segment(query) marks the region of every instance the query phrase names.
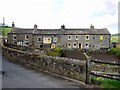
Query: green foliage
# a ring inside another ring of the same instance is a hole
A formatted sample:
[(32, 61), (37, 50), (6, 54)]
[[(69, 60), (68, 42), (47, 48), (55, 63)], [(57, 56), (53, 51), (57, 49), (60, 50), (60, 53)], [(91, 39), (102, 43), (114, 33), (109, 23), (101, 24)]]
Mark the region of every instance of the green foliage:
[(60, 56), (60, 53), (59, 52), (55, 52), (50, 50), (50, 51), (47, 52), (47, 55), (50, 56)]
[(62, 48), (59, 46), (58, 46), (52, 50), (47, 50), (47, 55), (50, 56), (60, 56), (60, 55)]
[(119, 50), (116, 54), (116, 56), (120, 57), (120, 52)]
[(56, 49), (55, 47), (53, 51), (56, 52), (61, 52), (62, 48), (59, 46), (56, 47)]
[(118, 42), (118, 36), (111, 36), (111, 42)]
[(6, 39), (7, 37), (8, 32), (9, 32), (13, 29), (9, 27), (0, 27), (0, 35), (3, 35)]
[(105, 78), (96, 77), (92, 77), (91, 79), (92, 83), (99, 85), (101, 86), (99, 87), (106, 88), (120, 88), (120, 81), (116, 80), (109, 79)]
[(114, 34), (112, 35), (111, 36), (111, 42), (118, 42), (118, 37), (119, 39), (120, 34)]
[(111, 48), (110, 51), (112, 54), (116, 54), (119, 50), (120, 49), (115, 48)]

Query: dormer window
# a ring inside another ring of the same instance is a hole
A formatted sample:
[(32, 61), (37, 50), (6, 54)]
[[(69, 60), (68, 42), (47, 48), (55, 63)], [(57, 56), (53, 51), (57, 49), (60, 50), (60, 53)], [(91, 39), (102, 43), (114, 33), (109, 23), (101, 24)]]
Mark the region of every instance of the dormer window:
[(28, 40), (29, 39), (29, 35), (25, 35), (25, 40)]
[(16, 40), (16, 35), (13, 35), (13, 40)]
[(68, 40), (71, 40), (72, 36), (70, 35), (68, 35)]

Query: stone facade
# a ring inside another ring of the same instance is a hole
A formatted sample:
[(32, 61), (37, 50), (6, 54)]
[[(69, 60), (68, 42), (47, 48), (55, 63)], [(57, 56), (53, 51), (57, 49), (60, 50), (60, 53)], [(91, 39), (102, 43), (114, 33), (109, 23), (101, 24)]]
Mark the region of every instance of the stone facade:
[(85, 49), (94, 50), (102, 48), (109, 48), (110, 46), (110, 35), (109, 31), (105, 28), (101, 29), (95, 29), (94, 26), (90, 26), (90, 28), (78, 29), (69, 29), (64, 27), (66, 26), (62, 25), (60, 29), (37, 29), (37, 24), (36, 26), (35, 24), (34, 29), (25, 29), (13, 27), (13, 30), (9, 33), (8, 34), (8, 43), (13, 44), (21, 45), (25, 46), (25, 45), (29, 46), (32, 45), (36, 47), (37, 48), (54, 48), (58, 46), (60, 46), (64, 48), (70, 48)]

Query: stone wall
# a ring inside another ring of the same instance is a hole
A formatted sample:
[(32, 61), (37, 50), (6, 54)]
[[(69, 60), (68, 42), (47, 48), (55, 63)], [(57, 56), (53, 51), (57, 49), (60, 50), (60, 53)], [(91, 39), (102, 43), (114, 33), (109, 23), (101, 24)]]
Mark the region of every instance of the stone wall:
[(83, 61), (74, 59), (59, 57), (52, 57), (44, 55), (30, 53), (14, 49), (3, 46), (2, 51), (3, 49), (3, 54), (7, 59), (8, 57), (8, 60), (18, 63), (26, 65), (30, 65), (31, 66), (36, 67), (44, 71), (46, 71), (62, 76), (67, 77), (78, 80), (84, 82), (86, 82), (86, 61)]
[(91, 71), (96, 71), (108, 73), (120, 73), (120, 66), (118, 65), (116, 65), (104, 64), (105, 63), (101, 64), (92, 62), (90, 63), (91, 65)]

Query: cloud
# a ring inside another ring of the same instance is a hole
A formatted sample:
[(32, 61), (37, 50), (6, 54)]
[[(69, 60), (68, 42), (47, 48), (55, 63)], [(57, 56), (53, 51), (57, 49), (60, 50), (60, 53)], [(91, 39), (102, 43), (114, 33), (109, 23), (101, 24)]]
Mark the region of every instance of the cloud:
[(118, 0), (77, 0), (1, 0), (0, 11), (1, 11), (0, 20), (2, 23), (2, 17), (5, 17), (5, 20), (8, 25), (11, 25), (11, 23), (14, 19), (16, 26), (21, 27), (26, 27), (33, 28), (34, 23), (35, 24), (38, 24), (38, 28), (60, 28), (61, 23), (66, 25), (66, 28), (89, 28), (89, 27), (91, 23), (97, 28), (108, 28), (110, 32), (115, 33), (119, 30), (116, 30), (118, 19)]

